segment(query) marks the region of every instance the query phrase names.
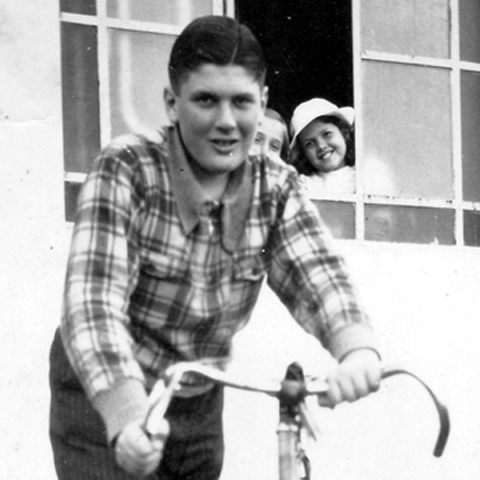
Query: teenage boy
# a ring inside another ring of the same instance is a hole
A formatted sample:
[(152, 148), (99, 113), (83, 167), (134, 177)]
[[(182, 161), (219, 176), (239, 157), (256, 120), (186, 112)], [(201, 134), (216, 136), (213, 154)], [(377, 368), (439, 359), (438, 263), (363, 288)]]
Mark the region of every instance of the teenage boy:
[(330, 407), (344, 400), (353, 401), (378, 388), (381, 368), (371, 327), (358, 303), (342, 259), (335, 253), (314, 205), (303, 195), (294, 168), (265, 157), (248, 156), (258, 121), (267, 103), (266, 72), (262, 50), (249, 29), (230, 18), (213, 16), (197, 19), (187, 26), (173, 46), (169, 65), (170, 87), (165, 90), (165, 104), (172, 125), (151, 138), (132, 135), (115, 140), (95, 161), (80, 196), (67, 271), (62, 322), (51, 349), (51, 439), (59, 479), (125, 479), (150, 474), (159, 479), (217, 480), (223, 461), (222, 388), (194, 379), (176, 396), (168, 410), (164, 441), (150, 439), (142, 429), (149, 390), (169, 365), (181, 360), (206, 360), (223, 370), (228, 362), (233, 335), (247, 323), (257, 299), (264, 275), (268, 275), (269, 284), (304, 329), (315, 335), (340, 363), (328, 377)]

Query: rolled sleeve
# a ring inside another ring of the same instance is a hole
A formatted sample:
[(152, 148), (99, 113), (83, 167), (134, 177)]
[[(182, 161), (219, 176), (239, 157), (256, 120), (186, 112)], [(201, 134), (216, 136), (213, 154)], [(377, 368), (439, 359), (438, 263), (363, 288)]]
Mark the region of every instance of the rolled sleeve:
[(103, 418), (107, 429), (107, 438), (109, 442), (113, 441), (127, 424), (135, 420), (140, 419), (145, 417), (148, 409), (148, 399), (144, 387), (140, 382), (128, 379), (113, 388), (101, 392), (93, 398), (93, 405)]

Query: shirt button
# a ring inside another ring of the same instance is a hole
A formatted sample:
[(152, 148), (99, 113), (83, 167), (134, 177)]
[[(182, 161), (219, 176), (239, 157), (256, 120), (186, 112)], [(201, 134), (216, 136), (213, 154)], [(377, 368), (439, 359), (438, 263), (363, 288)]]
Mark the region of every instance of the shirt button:
[(219, 208), (220, 204), (218, 201), (206, 201), (203, 206), (202, 209), (202, 213), (206, 215), (208, 215)]

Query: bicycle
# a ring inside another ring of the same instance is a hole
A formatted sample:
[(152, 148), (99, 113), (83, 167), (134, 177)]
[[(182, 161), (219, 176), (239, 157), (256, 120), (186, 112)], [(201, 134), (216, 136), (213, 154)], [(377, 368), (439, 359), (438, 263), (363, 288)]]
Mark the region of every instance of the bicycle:
[[(320, 396), (325, 395), (328, 389), (326, 381), (313, 377), (305, 377), (300, 364), (292, 363), (288, 368), (284, 379), (280, 381), (243, 381), (230, 374), (208, 366), (199, 362), (180, 362), (168, 368), (163, 379), (157, 382), (150, 395), (150, 407), (145, 419), (143, 427), (148, 435), (153, 436), (159, 434), (156, 428), (160, 423), (176, 390), (180, 389), (184, 375), (200, 375), (213, 382), (227, 387), (262, 393), (276, 397), (279, 401), (279, 420), (277, 429), (279, 460), (279, 480), (310, 480), (310, 463), (302, 445), (301, 434), (304, 430), (315, 439), (318, 433), (305, 402), (306, 397), (311, 395)], [(448, 409), (438, 398), (430, 387), (422, 380), (410, 371), (398, 367), (382, 371), (382, 380), (401, 374), (410, 376), (419, 382), (428, 392), (436, 408), (439, 417), (440, 427), (433, 454), (436, 458), (442, 456), (446, 446), (450, 430), (450, 421)]]

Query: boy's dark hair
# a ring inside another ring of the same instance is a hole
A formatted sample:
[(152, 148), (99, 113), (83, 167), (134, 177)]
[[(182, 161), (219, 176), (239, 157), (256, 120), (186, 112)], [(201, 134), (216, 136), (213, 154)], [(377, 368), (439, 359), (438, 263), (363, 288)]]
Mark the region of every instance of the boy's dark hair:
[[(322, 122), (334, 124), (339, 129), (345, 140), (346, 145), (345, 166), (355, 166), (355, 150), (354, 129), (346, 121), (339, 117), (334, 115), (326, 115), (324, 116), (317, 117), (317, 120), (321, 120)], [(298, 142), (298, 155), (294, 156), (292, 155), (289, 162), (296, 168), (299, 174), (303, 174), (307, 176), (311, 176), (317, 173), (317, 169), (309, 162), (304, 153), (300, 142)]]
[(177, 95), (184, 76), (193, 71), (203, 64), (208, 63), (221, 66), (232, 65), (238, 65), (242, 66), (252, 73), (255, 79), (263, 86), (266, 74), (266, 66), (262, 48), (249, 28), (229, 17), (219, 16), (205, 16), (193, 20), (182, 32), (175, 42), (171, 52), (169, 64), (169, 75), (171, 86)]

